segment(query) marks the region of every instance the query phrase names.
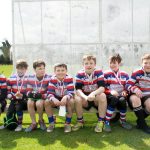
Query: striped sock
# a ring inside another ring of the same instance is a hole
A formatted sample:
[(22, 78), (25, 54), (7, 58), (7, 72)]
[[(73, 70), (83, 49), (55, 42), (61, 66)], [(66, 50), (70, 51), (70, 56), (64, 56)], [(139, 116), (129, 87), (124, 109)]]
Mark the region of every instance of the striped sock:
[(108, 124), (109, 124), (111, 118), (115, 109), (116, 108), (113, 108), (109, 106), (108, 107), (106, 112), (105, 123)]
[(104, 118), (100, 117), (99, 116), (98, 121), (104, 121)]
[(77, 118), (77, 121), (81, 123), (84, 123), (83, 115), (81, 118)]
[(120, 120), (121, 122), (125, 122), (126, 120), (126, 110), (120, 110)]

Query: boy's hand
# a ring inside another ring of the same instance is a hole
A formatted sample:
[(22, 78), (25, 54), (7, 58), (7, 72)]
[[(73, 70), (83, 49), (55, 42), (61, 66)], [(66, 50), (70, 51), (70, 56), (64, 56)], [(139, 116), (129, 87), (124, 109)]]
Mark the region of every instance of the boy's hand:
[(115, 90), (111, 91), (111, 94), (114, 96), (118, 97), (119, 95), (120, 94), (116, 91)]
[(22, 94), (19, 92), (18, 91), (15, 95), (16, 99), (22, 99), (23, 95), (24, 94)]
[(144, 97), (143, 96), (142, 91), (140, 89), (136, 89), (135, 92), (136, 95), (140, 98)]
[(121, 94), (122, 96), (127, 97), (128, 93), (127, 95), (127, 91), (123, 91)]
[(95, 97), (95, 94), (94, 93), (90, 93), (88, 96), (88, 101), (94, 101)]
[(64, 106), (67, 104), (68, 96), (66, 94), (61, 100), (60, 102), (62, 103), (59, 105)]

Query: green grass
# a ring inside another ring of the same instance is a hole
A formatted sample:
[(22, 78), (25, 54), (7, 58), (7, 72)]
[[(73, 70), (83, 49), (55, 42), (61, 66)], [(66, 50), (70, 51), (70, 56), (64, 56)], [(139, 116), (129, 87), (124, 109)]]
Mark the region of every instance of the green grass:
[(0, 65), (0, 75), (2, 73), (3, 74), (7, 77), (9, 77), (11, 75), (13, 67), (12, 65)]
[[(38, 150), (59, 150), (57, 149), (66, 150), (94, 150), (98, 149), (113, 150), (113, 149), (118, 150), (133, 150), (137, 149), (142, 150), (149, 150), (150, 148), (150, 136), (135, 128), (135, 127), (130, 131), (128, 131), (124, 129), (119, 126), (119, 123), (112, 124), (112, 133), (108, 133), (104, 132), (99, 134), (94, 132), (94, 128), (97, 119), (95, 114), (93, 113), (85, 113), (84, 116), (86, 122), (85, 123), (85, 127), (79, 131), (67, 134), (63, 132), (63, 126), (64, 118), (60, 117), (57, 117), (57, 123), (54, 132), (50, 133), (46, 133), (46, 131), (42, 131), (39, 129), (36, 130), (31, 133), (25, 133), (24, 131), (17, 133), (12, 131), (4, 130), (0, 130), (0, 148), (1, 150), (5, 149), (10, 150), (8, 149), (22, 150), (26, 149), (33, 150), (37, 149)], [(133, 113), (129, 111), (128, 116), (128, 121), (133, 125), (135, 125), (135, 117)], [(31, 122), (28, 114), (25, 114), (23, 127), (26, 128), (29, 124)], [(72, 121), (73, 125), (75, 122), (75, 114)], [(44, 113), (44, 118), (47, 122), (47, 118), (45, 114)], [(150, 123), (149, 117), (147, 120), (149, 125)], [(1, 121), (4, 114), (0, 119)]]

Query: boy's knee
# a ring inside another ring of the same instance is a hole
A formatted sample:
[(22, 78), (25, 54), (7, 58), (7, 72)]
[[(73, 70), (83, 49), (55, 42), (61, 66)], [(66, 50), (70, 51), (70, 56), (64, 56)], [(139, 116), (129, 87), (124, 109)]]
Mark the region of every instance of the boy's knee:
[(45, 100), (44, 102), (44, 106), (49, 106), (50, 105), (50, 101), (49, 100)]
[(75, 96), (75, 103), (82, 103), (82, 98), (78, 96)]
[(96, 95), (96, 100), (101, 103), (106, 103), (106, 94), (105, 93), (101, 93), (101, 94)]
[(133, 107), (137, 107), (141, 105), (141, 99), (136, 96), (137, 95), (133, 95), (130, 97), (130, 101)]
[(145, 103), (145, 107), (146, 111), (150, 114), (150, 100), (147, 100)]

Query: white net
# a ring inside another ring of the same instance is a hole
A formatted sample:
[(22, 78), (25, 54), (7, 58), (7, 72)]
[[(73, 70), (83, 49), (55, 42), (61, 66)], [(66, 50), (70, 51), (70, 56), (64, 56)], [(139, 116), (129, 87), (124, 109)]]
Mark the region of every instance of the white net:
[(115, 52), (119, 52), (123, 58), (124, 69), (129, 72), (134, 68), (140, 65), (140, 57), (145, 53), (149, 52), (150, 42), (150, 0), (79, 0), (13, 0), (12, 4), (13, 10), (13, 36), (14, 66), (16, 60), (22, 58), (26, 59), (30, 66), (30, 72), (32, 69), (32, 62), (36, 59), (42, 58), (47, 64), (47, 71), (52, 73), (52, 66), (58, 62), (63, 62), (68, 64), (69, 72), (74, 75), (82, 66), (82, 55), (90, 53), (96, 55), (97, 59), (97, 65), (104, 69), (108, 68), (108, 56)]

